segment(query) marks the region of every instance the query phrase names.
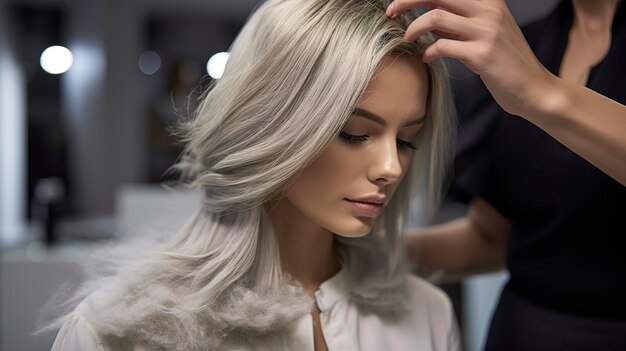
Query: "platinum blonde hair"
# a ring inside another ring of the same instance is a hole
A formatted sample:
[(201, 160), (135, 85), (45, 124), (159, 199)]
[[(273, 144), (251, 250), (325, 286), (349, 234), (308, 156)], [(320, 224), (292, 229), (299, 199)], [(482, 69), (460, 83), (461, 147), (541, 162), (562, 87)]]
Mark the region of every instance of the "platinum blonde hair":
[[(267, 201), (281, 194), (296, 175), (319, 156), (339, 133), (350, 117), (367, 85), (386, 59), (399, 55), (414, 55), (417, 64), (424, 48), (433, 38), (425, 36), (416, 43), (404, 42), (403, 35), (413, 13), (392, 21), (386, 17), (384, 0), (269, 0), (255, 11), (234, 42), (224, 74), (205, 96), (194, 117), (183, 125), (180, 133), (187, 147), (175, 169), (180, 171), (183, 183), (204, 191), (204, 205), (173, 238), (153, 251), (109, 271), (80, 290), (74, 300), (88, 296), (88, 308), (83, 313), (101, 335), (152, 347), (179, 350), (215, 349), (231, 340), (281, 339), (270, 336), (281, 332), (294, 320), (310, 311), (312, 300), (287, 281), (281, 270), (278, 250), (272, 227), (264, 208)], [(426, 121), (421, 133), (420, 146), (410, 169), (370, 234), (356, 239), (337, 238), (337, 246), (355, 287), (352, 298), (363, 307), (382, 312), (397, 309), (403, 301), (405, 269), (403, 241), (400, 237), (407, 214), (409, 197), (419, 192), (427, 193), (432, 208), (438, 203), (445, 168), (450, 158), (454, 114), (445, 66), (438, 61), (426, 66), (430, 77)]]

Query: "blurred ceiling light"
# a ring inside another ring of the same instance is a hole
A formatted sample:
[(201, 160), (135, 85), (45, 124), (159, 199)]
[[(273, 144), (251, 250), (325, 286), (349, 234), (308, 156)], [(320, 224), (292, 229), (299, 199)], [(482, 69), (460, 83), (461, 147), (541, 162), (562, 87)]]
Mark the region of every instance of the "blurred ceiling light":
[(147, 75), (151, 75), (155, 73), (160, 69), (161, 65), (161, 58), (157, 52), (153, 51), (145, 51), (140, 57), (138, 62), (139, 68), (141, 72)]
[(220, 79), (223, 73), (227, 62), (229, 57), (229, 52), (220, 52), (215, 54), (208, 60), (207, 67), (207, 71), (210, 76), (215, 79)]
[(47, 72), (51, 74), (60, 74), (64, 73), (69, 70), (72, 66), (73, 62), (73, 57), (72, 52), (68, 49), (62, 46), (51, 46), (43, 51), (40, 57), (40, 64), (43, 69)]

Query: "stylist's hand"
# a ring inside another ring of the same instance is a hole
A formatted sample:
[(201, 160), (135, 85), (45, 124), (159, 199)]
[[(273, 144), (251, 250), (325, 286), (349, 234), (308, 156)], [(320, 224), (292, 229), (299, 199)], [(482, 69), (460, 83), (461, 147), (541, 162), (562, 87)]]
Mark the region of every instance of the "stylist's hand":
[(449, 57), (457, 59), (475, 73), (479, 75), (499, 105), (509, 113), (522, 116), (532, 112), (533, 108), (538, 105), (543, 94), (549, 90), (554, 78), (537, 60), (503, 0), (395, 0), (387, 9), (387, 16), (394, 18), (411, 8), (428, 7), (432, 9), (415, 20), (406, 31), (405, 40), (414, 41), (422, 34), (431, 31), (439, 35), (439, 39), (425, 50), (423, 60), (427, 63), (441, 57)]

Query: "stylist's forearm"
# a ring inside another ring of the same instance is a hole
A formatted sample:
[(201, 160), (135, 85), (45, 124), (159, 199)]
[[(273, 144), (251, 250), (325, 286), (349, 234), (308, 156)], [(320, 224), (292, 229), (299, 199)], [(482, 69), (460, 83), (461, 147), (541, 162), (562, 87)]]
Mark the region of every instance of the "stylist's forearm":
[(467, 217), (463, 217), (446, 223), (422, 229), (417, 232), (409, 234), (407, 244), (409, 260), (419, 274), (427, 277), (437, 273), (442, 273), (445, 280), (458, 280), (468, 275), (493, 271), (503, 268), (504, 264), (503, 250), (498, 247), (500, 245), (486, 241)]
[(571, 150), (626, 187), (626, 107), (587, 88), (554, 76), (541, 88), (544, 94), (539, 94), (541, 100), (524, 110), (521, 116), (538, 126)]

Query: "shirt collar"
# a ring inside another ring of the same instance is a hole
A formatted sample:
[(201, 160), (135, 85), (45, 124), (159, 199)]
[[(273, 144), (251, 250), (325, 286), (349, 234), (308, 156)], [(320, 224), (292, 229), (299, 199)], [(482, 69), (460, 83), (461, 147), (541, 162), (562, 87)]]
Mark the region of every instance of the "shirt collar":
[(349, 294), (351, 286), (349, 276), (349, 271), (345, 268), (343, 268), (329, 279), (323, 282), (315, 293), (315, 297), (317, 305), (321, 312), (329, 311), (336, 303), (344, 298)]

